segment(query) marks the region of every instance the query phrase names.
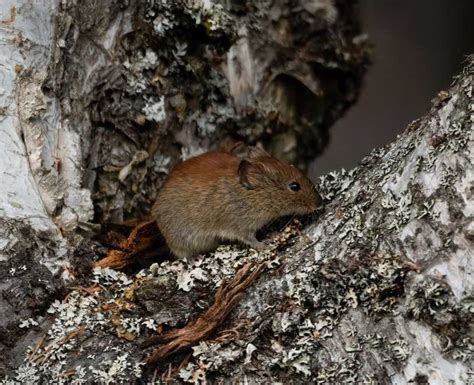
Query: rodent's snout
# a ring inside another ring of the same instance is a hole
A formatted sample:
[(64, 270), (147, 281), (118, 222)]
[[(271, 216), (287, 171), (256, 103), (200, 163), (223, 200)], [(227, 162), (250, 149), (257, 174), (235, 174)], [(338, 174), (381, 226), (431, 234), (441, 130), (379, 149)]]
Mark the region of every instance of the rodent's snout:
[(321, 210), (322, 212), (323, 205), (323, 201), (322, 197), (316, 189), (314, 189), (314, 191), (313, 202), (312, 202), (310, 210), (313, 215), (317, 215)]
[(312, 193), (311, 195), (312, 205), (314, 205), (314, 211), (315, 211), (323, 204), (323, 200), (322, 197), (314, 184), (312, 184)]
[(310, 213), (313, 213), (317, 211), (322, 207), (323, 201), (322, 197), (316, 189), (317, 188), (313, 188), (311, 196), (307, 202), (307, 208)]
[(316, 189), (315, 191), (315, 201), (316, 209), (320, 207), (321, 205), (322, 207), (323, 201), (322, 196), (320, 194)]

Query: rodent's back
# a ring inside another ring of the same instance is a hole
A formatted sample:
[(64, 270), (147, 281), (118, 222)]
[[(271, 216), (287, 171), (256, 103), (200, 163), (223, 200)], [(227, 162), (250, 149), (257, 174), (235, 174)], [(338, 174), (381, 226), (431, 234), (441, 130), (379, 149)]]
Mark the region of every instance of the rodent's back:
[(165, 182), (160, 192), (169, 189), (179, 187), (181, 192), (185, 194), (190, 193), (195, 194), (197, 189), (199, 191), (206, 190), (211, 186), (219, 183), (224, 178), (235, 178), (237, 183), (237, 171), (239, 162), (238, 158), (227, 153), (215, 151), (203, 154), (180, 163), (172, 170), (169, 177)]

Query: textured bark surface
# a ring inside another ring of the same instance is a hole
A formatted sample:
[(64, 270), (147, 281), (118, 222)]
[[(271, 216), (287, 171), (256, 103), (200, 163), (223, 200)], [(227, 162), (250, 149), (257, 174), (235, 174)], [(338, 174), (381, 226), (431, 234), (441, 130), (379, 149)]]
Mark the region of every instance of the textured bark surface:
[[(367, 60), (367, 45), (359, 33), (350, 2), (319, 1), (230, 3), (227, 7), (205, 1), (93, 2), (4, 0), (0, 5), (0, 62), (3, 88), (0, 97), (0, 216), (0, 326), (1, 372), (13, 383), (90, 382), (138, 382), (171, 377), (178, 381), (215, 380), (353, 382), (384, 383), (469, 383), (472, 379), (473, 264), (471, 254), (473, 238), (472, 103), (473, 59), (448, 92), (439, 94), (430, 113), (413, 123), (392, 145), (373, 151), (356, 170), (331, 174), (320, 179), (320, 188), (328, 203), (322, 216), (304, 230), (295, 225), (279, 234), (271, 251), (259, 254), (237, 247), (223, 247), (212, 255), (189, 264), (181, 262), (159, 264), (131, 276), (109, 270), (96, 270), (92, 277), (65, 284), (65, 279), (82, 276), (96, 252), (85, 240), (102, 221), (145, 215), (166, 172), (176, 162), (232, 138), (265, 143), (276, 155), (303, 163), (324, 144), (328, 126), (354, 100)], [(143, 366), (145, 355), (138, 343), (150, 336), (197, 319), (212, 305), (217, 288), (231, 280), (240, 266), (266, 262), (266, 269), (221, 326), (191, 351), (180, 352), (153, 368)]]
[(100, 223), (140, 217), (148, 213), (156, 193), (168, 170), (178, 161), (221, 144), (228, 139), (240, 139), (250, 143), (263, 142), (282, 157), (304, 164), (321, 150), (327, 138), (328, 126), (354, 101), (368, 61), (368, 47), (365, 36), (360, 34), (352, 2), (308, 1), (211, 2), (207, 1), (113, 1), (3, 0), (0, 5), (0, 216), (0, 259), (2, 274), (0, 305), (0, 338), (1, 372), (18, 359), (11, 351), (21, 352), (31, 335), (20, 331), (18, 326), (23, 320), (38, 316), (62, 292), (64, 280), (86, 274), (95, 249), (87, 241), (98, 229)]
[[(328, 204), (317, 221), (302, 231), (295, 226), (279, 233), (271, 250), (260, 254), (235, 247), (222, 247), (214, 254), (189, 264), (178, 262), (155, 265), (131, 278), (110, 270), (95, 270), (97, 286), (71, 292), (65, 300), (55, 302), (49, 309), (50, 316), (36, 318), (37, 327), (30, 327), (30, 333), (47, 333), (13, 376), (21, 379), (51, 381), (59, 379), (112, 382), (135, 380), (170, 379), (191, 382), (245, 379), (250, 382), (289, 381), (396, 383), (466, 384), (473, 380), (473, 262), (471, 257), (473, 238), (473, 156), (472, 103), (474, 60), (470, 61), (449, 91), (440, 93), (426, 116), (412, 123), (394, 143), (377, 150), (362, 160), (361, 166), (349, 172), (334, 173), (322, 178), (319, 187)], [(153, 368), (143, 367), (144, 353), (137, 343), (149, 336), (198, 318), (213, 302), (213, 293), (236, 273), (241, 265), (266, 262), (266, 269), (214, 335), (187, 352), (176, 355)]]

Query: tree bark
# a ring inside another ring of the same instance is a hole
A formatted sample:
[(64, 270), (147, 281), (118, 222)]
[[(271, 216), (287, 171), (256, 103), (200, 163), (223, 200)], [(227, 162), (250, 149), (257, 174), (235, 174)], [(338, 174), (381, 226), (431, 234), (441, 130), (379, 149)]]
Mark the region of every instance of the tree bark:
[[(369, 52), (349, 2), (301, 1), (291, 5), (283, 1), (246, 3), (170, 2), (42, 2), (5, 0), (1, 5), (0, 65), (5, 69), (0, 97), (1, 119), (0, 241), (1, 261), (0, 336), (3, 374), (12, 382), (148, 382), (159, 378), (190, 382), (236, 380), (258, 382), (291, 381), (397, 383), (468, 383), (472, 378), (473, 263), (468, 254), (472, 248), (472, 86), (474, 62), (471, 57), (449, 91), (439, 93), (429, 114), (411, 124), (396, 141), (364, 158), (357, 169), (329, 174), (318, 183), (327, 204), (319, 219), (302, 231), (296, 224), (276, 236), (273, 249), (259, 255), (235, 246), (221, 247), (216, 253), (188, 264), (180, 261), (155, 265), (131, 277), (107, 269), (94, 271), (95, 286), (85, 287), (90, 278), (80, 276), (95, 252), (87, 240), (99, 223), (146, 215), (166, 172), (177, 161), (230, 139), (241, 139), (249, 143), (264, 142), (277, 156), (303, 164), (325, 144), (328, 127), (355, 99)], [(144, 351), (136, 342), (190, 322), (197, 326), (204, 313), (221, 321), (198, 345), (176, 352), (153, 367), (144, 365)], [(232, 280), (241, 266), (261, 266), (266, 265), (250, 287)], [(232, 305), (225, 312), (210, 312), (220, 300)], [(81, 279), (66, 285), (66, 279)]]

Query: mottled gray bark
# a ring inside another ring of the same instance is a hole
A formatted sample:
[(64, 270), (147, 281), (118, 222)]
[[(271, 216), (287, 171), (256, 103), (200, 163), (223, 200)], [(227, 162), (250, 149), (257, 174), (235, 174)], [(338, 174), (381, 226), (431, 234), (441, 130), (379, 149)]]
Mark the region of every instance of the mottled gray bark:
[[(354, 101), (368, 60), (368, 49), (364, 35), (360, 35), (352, 4), (321, 1), (287, 3), (280, 1), (237, 2), (183, 1), (112, 1), (5, 0), (0, 3), (0, 174), (0, 249), (2, 278), (0, 304), (0, 352), (4, 358), (22, 349), (21, 340), (28, 337), (18, 327), (22, 320), (42, 314), (56, 296), (60, 296), (65, 280), (77, 278), (86, 272), (95, 250), (86, 242), (102, 222), (134, 218), (147, 214), (167, 171), (181, 159), (220, 145), (227, 140), (243, 140), (250, 143), (263, 142), (281, 156), (304, 164), (321, 149), (326, 140), (329, 125)], [(0, 368), (4, 373), (12, 360), (3, 359)], [(290, 103), (295, 95), (305, 96), (297, 103)]]
[[(261, 255), (230, 246), (192, 264), (170, 263), (144, 270), (136, 278), (108, 270), (95, 272), (96, 288), (63, 291), (66, 279), (78, 278), (95, 253), (86, 241), (98, 224), (146, 214), (168, 169), (179, 160), (231, 139), (241, 139), (249, 143), (264, 142), (276, 155), (303, 164), (324, 145), (329, 125), (354, 101), (367, 59), (366, 39), (359, 33), (351, 2), (303, 1), (226, 2), (225, 6), (205, 1), (96, 2), (5, 0), (0, 5), (0, 66), (4, 69), (0, 97), (0, 173), (0, 275), (0, 326), (1, 372), (15, 383), (148, 381), (173, 374), (180, 381), (239, 379), (243, 381), (396, 382), (466, 383), (472, 380), (473, 265), (469, 253), (472, 248), (472, 60), (447, 94), (441, 94), (431, 112), (411, 125), (393, 144), (373, 152), (356, 170), (331, 174), (321, 179), (320, 188), (329, 204), (320, 218), (300, 234), (295, 231), (281, 234), (285, 246)], [(183, 325), (211, 304), (216, 287), (232, 277), (240, 264), (267, 260), (267, 269), (212, 338), (196, 347), (186, 363), (186, 352), (158, 365), (157, 371), (142, 366), (144, 354), (135, 342), (155, 333), (158, 324), (166, 328)], [(67, 286), (91, 283), (85, 277)]]
[[(5, 358), (22, 349), (21, 340), (30, 338), (17, 327), (22, 320), (40, 315), (54, 298), (61, 295), (64, 282), (85, 272), (95, 251), (87, 241), (104, 221), (118, 221), (147, 214), (167, 171), (179, 160), (220, 145), (230, 139), (264, 143), (279, 155), (304, 164), (321, 149), (326, 140), (329, 125), (354, 101), (368, 60), (368, 48), (365, 37), (360, 34), (352, 2), (302, 1), (291, 4), (281, 1), (236, 2), (184, 1), (113, 1), (3, 0), (0, 5), (0, 215), (0, 258), (2, 278), (0, 304), (0, 355)], [(0, 371), (5, 372), (14, 358), (1, 360)], [(304, 96), (303, 100), (291, 103), (295, 96)], [(312, 104), (319, 106), (314, 111), (307, 108)]]
[[(131, 278), (109, 270), (95, 270), (95, 280), (102, 285), (93, 290), (75, 290), (63, 301), (54, 303), (49, 310), (52, 316), (38, 317), (25, 339), (46, 331), (48, 335), (11, 377), (40, 381), (92, 381), (115, 382), (173, 378), (177, 381), (193, 382), (234, 380), (254, 382), (395, 383), (465, 384), (473, 381), (473, 269), (472, 251), (474, 206), (472, 202), (473, 170), (472, 102), (474, 63), (472, 57), (449, 91), (440, 93), (426, 116), (414, 122), (393, 143), (370, 154), (353, 171), (334, 173), (320, 179), (319, 186), (328, 203), (319, 218), (302, 232), (295, 227), (279, 233), (273, 245), (284, 245), (259, 254), (237, 247), (222, 247), (215, 253), (189, 264), (178, 262), (155, 265)], [(266, 269), (215, 334), (192, 349), (192, 356), (184, 352), (158, 364), (156, 369), (143, 366), (144, 353), (136, 343), (155, 333), (159, 325), (165, 328), (180, 326), (197, 317), (213, 302), (213, 293), (244, 264), (266, 262)]]

